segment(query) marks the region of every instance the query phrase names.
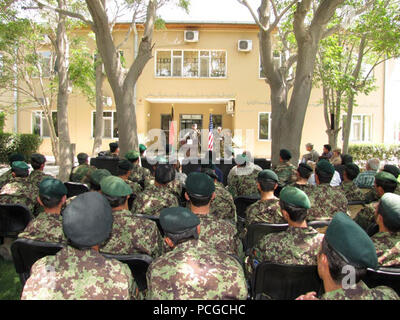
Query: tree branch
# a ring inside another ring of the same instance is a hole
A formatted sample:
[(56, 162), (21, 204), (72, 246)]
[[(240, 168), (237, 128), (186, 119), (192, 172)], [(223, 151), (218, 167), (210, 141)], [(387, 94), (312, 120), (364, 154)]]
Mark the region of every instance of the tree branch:
[(247, 7), (251, 14), (254, 20), (261, 30), (267, 31), (267, 28), (264, 26), (262, 24), (258, 18), (256, 14), (252, 8), (249, 4), (247, 0), (237, 0), (238, 2), (246, 7)]

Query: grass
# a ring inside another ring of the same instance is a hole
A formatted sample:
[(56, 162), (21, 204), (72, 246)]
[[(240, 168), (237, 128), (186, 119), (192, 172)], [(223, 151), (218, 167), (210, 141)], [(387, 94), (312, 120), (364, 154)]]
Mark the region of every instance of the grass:
[(20, 300), (20, 296), (22, 291), (22, 286), (20, 282), (19, 277), (15, 270), (14, 265), (12, 261), (6, 261), (0, 256), (0, 300)]

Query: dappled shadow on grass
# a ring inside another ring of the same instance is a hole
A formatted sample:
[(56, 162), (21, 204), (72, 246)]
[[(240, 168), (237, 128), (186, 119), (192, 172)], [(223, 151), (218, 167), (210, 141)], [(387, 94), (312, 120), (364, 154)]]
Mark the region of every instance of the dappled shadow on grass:
[(18, 274), (16, 272), (12, 261), (6, 261), (0, 256), (0, 300), (20, 300), (22, 290), (22, 286), (20, 282)]

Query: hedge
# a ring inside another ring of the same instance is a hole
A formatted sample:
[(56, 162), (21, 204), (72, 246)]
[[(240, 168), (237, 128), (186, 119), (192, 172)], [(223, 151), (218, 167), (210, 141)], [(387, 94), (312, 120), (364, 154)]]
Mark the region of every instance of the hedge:
[(31, 153), (36, 153), (41, 144), (42, 140), (40, 136), (32, 134), (22, 134), (4, 133), (0, 133), (0, 163), (8, 163), (8, 156), (12, 153), (16, 152), (24, 155), (27, 162), (30, 162)]
[(357, 161), (364, 162), (368, 161), (368, 159), (375, 157), (383, 161), (388, 162), (397, 162), (400, 158), (400, 145), (395, 145), (373, 144), (355, 144), (349, 146), (349, 154), (353, 156), (353, 159)]

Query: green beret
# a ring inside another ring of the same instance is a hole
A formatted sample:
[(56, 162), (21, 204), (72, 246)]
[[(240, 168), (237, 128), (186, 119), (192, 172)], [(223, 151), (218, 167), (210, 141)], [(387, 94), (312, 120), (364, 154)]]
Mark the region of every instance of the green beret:
[(388, 172), (392, 174), (396, 177), (399, 177), (400, 173), (400, 169), (397, 166), (393, 165), (385, 165), (383, 171)]
[(354, 163), (347, 163), (345, 166), (345, 170), (349, 172), (354, 176), (357, 177), (360, 172), (360, 170), (358, 166)]
[(90, 178), (91, 182), (96, 184), (99, 185), (100, 185), (101, 181), (104, 177), (111, 176), (111, 173), (106, 169), (96, 169), (91, 173)]
[(11, 165), (12, 169), (29, 170), (29, 166), (23, 161), (13, 161)]
[(142, 144), (140, 144), (139, 147), (140, 152), (142, 153), (147, 150), (146, 146)]
[(338, 212), (332, 219), (326, 231), (325, 238), (331, 247), (348, 262), (362, 268), (377, 268), (378, 263), (375, 246), (370, 238), (364, 230), (346, 214), (342, 212)]
[(129, 171), (133, 169), (133, 165), (130, 161), (123, 159), (118, 161), (118, 168), (124, 170)]
[(79, 153), (77, 156), (78, 161), (82, 161), (82, 162), (87, 160), (88, 158), (88, 154), (84, 153)]
[(109, 176), (102, 179), (100, 184), (101, 188), (101, 191), (105, 194), (112, 197), (123, 197), (132, 194), (132, 190), (131, 188), (125, 181), (118, 177), (114, 176)]
[(335, 169), (333, 165), (328, 161), (324, 159), (323, 159), (319, 161), (318, 162), (316, 166), (319, 170), (328, 174), (332, 174), (332, 176), (335, 172)]
[(380, 198), (380, 203), (378, 208), (379, 214), (381, 214), (384, 219), (384, 223), (387, 222), (391, 225), (395, 226), (400, 227), (400, 195), (399, 195), (392, 193), (386, 193)]
[(292, 157), (291, 152), (289, 150), (285, 149), (281, 149), (280, 152), (280, 157), (284, 160), (290, 160)]
[(200, 219), (193, 213), (189, 209), (181, 207), (171, 207), (173, 208), (168, 208), (161, 210), (159, 220), (161, 226), (163, 230), (167, 233), (178, 234), (195, 227), (200, 224)]
[(125, 158), (130, 161), (132, 162), (137, 160), (138, 158), (139, 160), (140, 154), (138, 151), (130, 150), (132, 151), (128, 151), (125, 155)]
[(36, 162), (34, 163), (42, 164), (46, 162), (46, 158), (41, 154), (35, 153), (31, 155), (31, 162)]
[(87, 192), (77, 196), (65, 209), (63, 212), (63, 217), (62, 221), (64, 234), (73, 244), (81, 248), (86, 248), (101, 244), (108, 239), (112, 229), (113, 220), (112, 213), (112, 209), (106, 198), (98, 192)]
[(263, 170), (258, 173), (258, 180), (272, 180), (276, 182), (280, 181), (279, 180), (279, 179), (275, 172), (271, 170), (267, 169), (265, 170)]
[(188, 175), (188, 176), (186, 180), (186, 185), (185, 185), (187, 193), (189, 194), (202, 196), (207, 197), (211, 196), (214, 191), (215, 193), (215, 186), (214, 182), (209, 176), (204, 173), (197, 172), (193, 172)]
[(386, 181), (390, 181), (398, 183), (398, 182), (396, 178), (393, 174), (390, 173), (385, 171), (381, 171), (375, 175), (375, 179), (377, 180)]
[(297, 169), (301, 177), (306, 178), (310, 176), (313, 171), (313, 169), (309, 165), (304, 163), (300, 163)]
[(280, 200), (281, 200), (288, 204), (293, 206), (308, 209), (312, 208), (311, 207), (311, 206), (308, 196), (301, 190), (295, 187), (288, 186), (284, 188), (283, 188), (280, 193)]
[(44, 196), (50, 198), (61, 198), (65, 195), (67, 195), (68, 191), (63, 182), (57, 179), (51, 178), (47, 179), (43, 179), (40, 184), (39, 187), (39, 194), (40, 196)]
[(14, 153), (10, 154), (8, 158), (10, 166), (13, 163), (11, 162), (18, 161), (25, 161), (25, 159), (23, 155), (18, 153)]

